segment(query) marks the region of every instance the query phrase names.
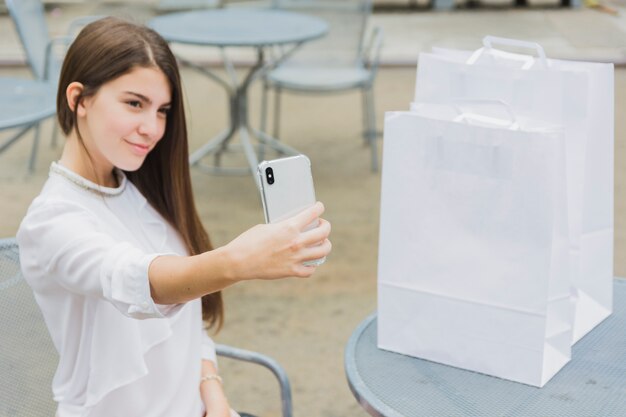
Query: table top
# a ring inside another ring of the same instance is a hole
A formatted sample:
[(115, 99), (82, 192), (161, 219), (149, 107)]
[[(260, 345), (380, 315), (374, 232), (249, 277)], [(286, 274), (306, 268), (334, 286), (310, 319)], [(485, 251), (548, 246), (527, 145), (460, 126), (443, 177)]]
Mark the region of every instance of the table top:
[(626, 280), (617, 279), (615, 283), (614, 302), (614, 313), (572, 347), (572, 360), (550, 381), (542, 389), (378, 349), (377, 344), (377, 322), (375, 314), (363, 321), (351, 336), (345, 351), (345, 370), (351, 390), (359, 402), (371, 415), (391, 417), (402, 416), (475, 416), (488, 417), (495, 416), (554, 417), (559, 416), (576, 417), (591, 416), (614, 417), (626, 415)]
[(16, 78), (6, 78), (2, 77), (0, 80), (0, 90), (2, 93), (0, 96), (0, 129), (4, 129), (31, 124), (51, 116), (55, 114), (56, 108), (56, 91), (55, 87), (52, 83), (30, 79)]
[(311, 40), (325, 35), (328, 30), (328, 24), (323, 20), (316, 17), (275, 9), (259, 9), (233, 8), (231, 9), (212, 9), (182, 12), (169, 14), (154, 18), (147, 24), (159, 33), (168, 41), (188, 44), (222, 46), (251, 46), (256, 47), (296, 43)]

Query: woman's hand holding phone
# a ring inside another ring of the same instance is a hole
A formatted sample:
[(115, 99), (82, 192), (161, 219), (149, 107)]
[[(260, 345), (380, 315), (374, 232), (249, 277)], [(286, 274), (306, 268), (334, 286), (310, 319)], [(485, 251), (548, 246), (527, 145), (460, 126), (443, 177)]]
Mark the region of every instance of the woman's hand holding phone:
[[(320, 217), (324, 211), (323, 203), (318, 202), (290, 218), (275, 223), (259, 225), (253, 227), (236, 238), (225, 247), (227, 255), (232, 257), (233, 272), (239, 280), (252, 279), (278, 279), (292, 276), (299, 277), (308, 277), (315, 272), (317, 265), (305, 263), (326, 257), (330, 252), (332, 245), (328, 239), (331, 229), (330, 223)], [(315, 219), (319, 219), (318, 226), (308, 229)]]

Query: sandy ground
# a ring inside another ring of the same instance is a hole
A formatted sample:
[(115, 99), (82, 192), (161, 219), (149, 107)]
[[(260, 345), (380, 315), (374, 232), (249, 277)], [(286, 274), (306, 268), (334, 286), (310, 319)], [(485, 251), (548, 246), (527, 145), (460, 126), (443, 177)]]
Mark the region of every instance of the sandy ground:
[[(220, 342), (269, 354), (282, 364), (291, 378), (296, 416), (328, 417), (365, 415), (350, 393), (343, 371), (343, 349), (352, 331), (358, 323), (376, 308), (376, 277), (380, 182), (380, 174), (370, 173), (368, 152), (359, 135), (361, 124), (361, 98), (357, 92), (330, 96), (284, 95), (282, 135), (286, 142), (308, 155), (312, 161), (318, 197), (327, 207), (326, 217), (333, 225), (333, 254), (313, 278), (239, 284), (225, 291), (227, 313), (225, 328), (215, 339)], [(208, 176), (194, 169), (192, 173), (198, 211), (216, 246), (224, 244), (252, 225), (263, 221), (260, 199), (250, 176), (234, 177)], [(26, 164), (32, 138), (24, 138), (0, 157), (0, 237), (13, 236), (26, 209), (45, 181), (50, 162), (58, 158), (60, 150), (49, 147), (52, 123), (48, 122), (42, 133), (42, 142), (36, 173), (27, 174)], [(279, 415), (278, 391), (272, 376), (266, 371), (224, 360), (221, 364), (232, 405), (237, 409), (254, 411), (263, 416)], [(189, 70), (183, 70), (190, 120), (192, 148), (196, 148), (226, 125), (226, 96), (217, 85)], [(615, 275), (626, 276), (626, 122), (621, 116), (626, 110), (626, 69), (616, 71)], [(385, 110), (406, 110), (414, 92), (414, 68), (382, 68), (376, 85), (377, 113), (380, 128)], [(260, 89), (255, 88), (251, 98), (253, 122), (257, 121)], [(0, 69), (0, 75), (27, 75), (24, 69)]]

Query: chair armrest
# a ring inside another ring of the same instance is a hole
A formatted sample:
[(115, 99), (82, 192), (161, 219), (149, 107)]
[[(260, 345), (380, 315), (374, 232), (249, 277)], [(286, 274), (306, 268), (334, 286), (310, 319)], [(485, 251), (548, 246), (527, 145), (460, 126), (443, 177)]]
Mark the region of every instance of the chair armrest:
[(362, 60), (365, 64), (366, 68), (370, 69), (374, 77), (377, 71), (380, 59), (380, 53), (382, 48), (384, 36), (384, 31), (378, 26), (373, 28), (369, 35), (367, 42), (362, 54)]
[(221, 344), (216, 344), (216, 351), (217, 355), (233, 359), (260, 365), (270, 370), (277, 378), (280, 386), (282, 405), (282, 417), (292, 417), (292, 404), (290, 383), (287, 375), (283, 368), (273, 359), (269, 357), (259, 353)]
[(52, 63), (52, 55), (54, 46), (60, 44), (68, 47), (74, 39), (78, 31), (78, 29), (92, 22), (100, 19), (105, 16), (95, 15), (93, 16), (84, 16), (76, 18), (71, 21), (65, 36), (59, 36), (51, 39), (48, 43), (46, 47), (44, 66), (44, 80), (48, 80), (50, 76), (50, 67)]

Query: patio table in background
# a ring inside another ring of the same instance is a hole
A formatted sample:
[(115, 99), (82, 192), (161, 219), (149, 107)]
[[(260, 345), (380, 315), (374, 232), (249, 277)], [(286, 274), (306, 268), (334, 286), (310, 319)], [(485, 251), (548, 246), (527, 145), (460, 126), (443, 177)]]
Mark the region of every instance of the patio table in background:
[(444, 365), (383, 350), (377, 348), (377, 322), (375, 314), (364, 320), (352, 334), (345, 351), (345, 370), (349, 385), (358, 402), (371, 416), (397, 417), (406, 416), (417, 417), (421, 416), (540, 417), (616, 417), (626, 415), (626, 280), (616, 278), (614, 290), (614, 313), (572, 347), (572, 360), (542, 388), (538, 388)]
[[(258, 9), (235, 8), (231, 9), (214, 9), (174, 13), (156, 17), (150, 21), (149, 25), (163, 36), (168, 42), (219, 47), (243, 47), (256, 49), (256, 62), (239, 83), (234, 71), (226, 59), (225, 64), (231, 80), (225, 80), (209, 69), (188, 63), (223, 86), (230, 97), (230, 126), (190, 155), (190, 163), (201, 168), (210, 173), (252, 173), (258, 187), (259, 182), (256, 173), (258, 159), (263, 157), (264, 147), (268, 146), (282, 154), (293, 155), (300, 152), (274, 139), (264, 132), (251, 128), (248, 121), (248, 90), (253, 81), (287, 57), (303, 43), (324, 36), (328, 29), (327, 24), (321, 19), (300, 14), (273, 9)], [(235, 134), (239, 136), (249, 167), (221, 167), (221, 156), (228, 149)], [(265, 57), (266, 47), (282, 46), (283, 53), (274, 60), (268, 62)], [(214, 156), (214, 165), (203, 164), (202, 159), (211, 154)], [(259, 146), (255, 147), (251, 140), (251, 136), (255, 136)]]

